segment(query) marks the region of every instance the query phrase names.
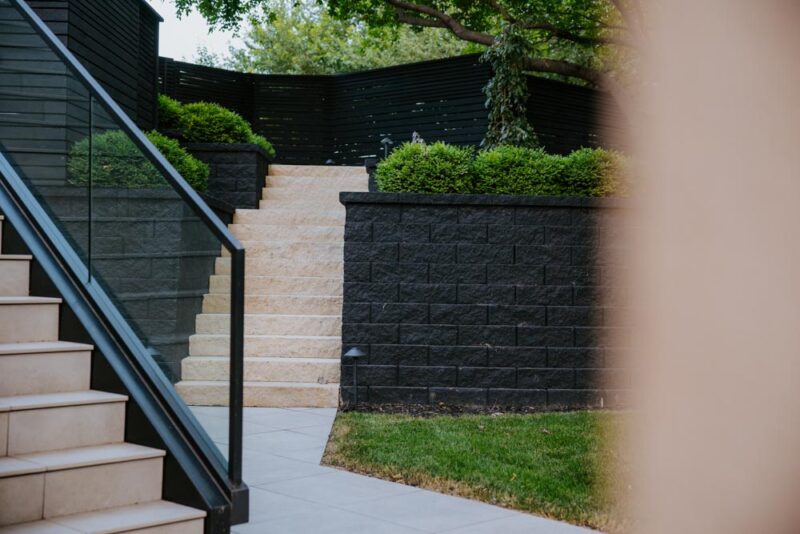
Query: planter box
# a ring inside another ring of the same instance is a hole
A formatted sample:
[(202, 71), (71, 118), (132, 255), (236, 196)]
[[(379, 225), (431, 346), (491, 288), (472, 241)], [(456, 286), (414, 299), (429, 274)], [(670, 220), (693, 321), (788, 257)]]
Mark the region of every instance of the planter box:
[(237, 208), (254, 209), (258, 208), (264, 186), (270, 160), (265, 151), (257, 145), (250, 144), (189, 143), (184, 146), (193, 156), (208, 164), (210, 168), (209, 187), (207, 195), (220, 200)]
[[(621, 202), (612, 199), (364, 193), (341, 193), (340, 198), (346, 209), (342, 351), (357, 346), (368, 354), (358, 365), (358, 401), (373, 404), (439, 404), (547, 408), (615, 406), (623, 403), (625, 387), (608, 386), (610, 377), (625, 385), (626, 370), (614, 368), (603, 337), (612, 330), (607, 306), (598, 298), (599, 288), (608, 289), (611, 280), (598, 252), (597, 223), (621, 215)], [(353, 368), (349, 363), (342, 367), (342, 399), (353, 401)]]

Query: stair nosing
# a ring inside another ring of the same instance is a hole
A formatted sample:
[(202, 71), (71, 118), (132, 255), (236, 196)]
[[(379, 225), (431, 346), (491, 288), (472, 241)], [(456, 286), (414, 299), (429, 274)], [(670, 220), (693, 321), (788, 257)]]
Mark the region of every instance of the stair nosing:
[[(125, 442), (108, 444), (96, 445), (18, 455), (11, 457), (30, 463), (41, 466), (45, 472), (53, 472), (94, 466), (115, 464), (148, 459), (165, 457), (167, 453), (163, 450)], [(111, 455), (79, 460), (66, 461), (63, 458), (61, 462), (55, 461), (60, 456), (67, 456), (78, 452), (94, 452)]]
[(0, 344), (0, 357), (9, 355), (61, 353), (76, 352), (85, 352), (94, 350), (94, 346), (86, 344), (61, 341), (54, 341), (50, 342), (4, 343)]
[[(95, 390), (85, 390), (77, 392), (64, 392), (45, 394), (37, 394), (0, 397), (0, 412), (13, 412), (65, 407), (127, 402), (128, 396)], [(31, 402), (38, 399), (40, 402)], [(76, 398), (69, 397), (74, 394)]]
[[(103, 534), (122, 533), (162, 526), (181, 523), (205, 518), (208, 514), (204, 511), (162, 499), (161, 500), (116, 507), (95, 511), (50, 518), (45, 521), (67, 528), (78, 528), (85, 529), (76, 532), (85, 531), (86, 525), (81, 526), (80, 521), (89, 521), (95, 517), (130, 511), (137, 512), (133, 515), (141, 519), (133, 521), (123, 525), (117, 525), (111, 529), (91, 530), (91, 534)], [(157, 506), (164, 507), (165, 505), (174, 510), (176, 515), (169, 517), (163, 517), (159, 519), (145, 519), (147, 511)]]
[(30, 296), (0, 296), (0, 305), (27, 305), (50, 304), (62, 304), (62, 298)]

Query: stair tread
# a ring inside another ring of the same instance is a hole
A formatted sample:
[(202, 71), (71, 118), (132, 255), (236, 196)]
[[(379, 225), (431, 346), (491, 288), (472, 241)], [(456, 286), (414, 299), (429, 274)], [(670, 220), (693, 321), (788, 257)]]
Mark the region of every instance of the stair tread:
[(204, 518), (206, 514), (204, 511), (162, 500), (152, 502), (106, 509), (104, 510), (51, 518), (47, 520), (21, 524), (0, 529), (0, 534), (74, 534), (78, 533), (91, 534), (106, 534), (126, 532)]
[[(247, 356), (243, 358), (245, 362), (259, 363), (263, 362), (288, 363), (311, 363), (328, 365), (333, 366), (339, 366), (340, 360), (329, 358), (305, 357), (287, 357)], [(229, 361), (229, 357), (225, 356), (190, 356), (183, 361), (193, 360), (198, 361)]]
[(39, 472), (54, 471), (144, 459), (163, 457), (166, 453), (161, 450), (129, 443), (120, 443), (60, 450), (34, 453), (0, 458), (0, 478)]
[(112, 402), (127, 402), (128, 396), (93, 390), (86, 390), (84, 391), (28, 395), (0, 397), (0, 412), (9, 411), (18, 411), (36, 409), (81, 405), (100, 404)]
[[(340, 339), (341, 336), (313, 336), (291, 335), (261, 334), (258, 335), (254, 334), (247, 334), (244, 338), (254, 338), (285, 339), (312, 339), (316, 340), (320, 339), (329, 340), (333, 340)], [(195, 334), (191, 337), (229, 337), (228, 334)]]
[(63, 300), (59, 298), (30, 296), (0, 296), (0, 305), (5, 304), (60, 304)]
[(94, 348), (92, 345), (62, 341), (54, 341), (50, 342), (7, 343), (0, 344), (0, 356), (5, 355), (11, 355), (37, 353), (69, 352), (90, 351)]
[(31, 255), (7, 254), (0, 254), (0, 261), (6, 260), (11, 261), (29, 261), (33, 259)]
[[(333, 319), (341, 317), (337, 315), (313, 314), (286, 314), (278, 313), (280, 314), (272, 313), (245, 313), (243, 317), (267, 317), (275, 319), (282, 319), (286, 318), (297, 319)], [(203, 316), (213, 316), (228, 317), (230, 313), (202, 313)]]
[[(244, 387), (259, 388), (272, 388), (279, 387), (297, 389), (323, 389), (328, 390), (339, 389), (339, 383), (327, 384), (321, 384), (314, 382), (273, 382), (251, 381), (243, 381)], [(229, 384), (227, 380), (214, 381), (204, 380), (179, 381), (178, 385), (185, 386), (189, 385), (200, 386), (212, 386)]]

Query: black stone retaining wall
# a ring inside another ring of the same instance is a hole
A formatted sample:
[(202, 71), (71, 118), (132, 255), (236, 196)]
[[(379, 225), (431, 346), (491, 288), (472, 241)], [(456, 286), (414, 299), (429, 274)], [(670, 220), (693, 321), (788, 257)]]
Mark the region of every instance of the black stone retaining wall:
[[(610, 271), (597, 251), (596, 225), (619, 212), (618, 200), (585, 199), (367, 193), (341, 193), (341, 200), (347, 209), (344, 257), (343, 352), (356, 345), (369, 355), (358, 364), (359, 403), (439, 404), (554, 407), (616, 405), (622, 391), (603, 389), (607, 378), (624, 387), (624, 372), (612, 367), (604, 339), (611, 329), (611, 315), (599, 300), (599, 289), (610, 285)], [(342, 394), (345, 401), (353, 401), (353, 367), (348, 363), (342, 367)]]
[(209, 165), (210, 169), (208, 196), (222, 201), (236, 208), (258, 209), (268, 171), (269, 157), (258, 145), (248, 144), (229, 144), (203, 143), (201, 144), (187, 144), (186, 148), (192, 155)]

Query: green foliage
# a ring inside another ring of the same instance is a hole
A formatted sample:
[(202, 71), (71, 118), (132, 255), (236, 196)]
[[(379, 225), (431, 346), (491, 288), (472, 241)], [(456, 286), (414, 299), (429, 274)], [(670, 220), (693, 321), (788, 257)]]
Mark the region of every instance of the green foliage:
[(274, 158), (276, 154), (275, 148), (273, 146), (266, 138), (260, 135), (256, 134), (252, 134), (249, 141), (250, 143), (255, 144), (259, 146), (267, 153), (270, 158)]
[(429, 146), (423, 144), (407, 143), (394, 150), (387, 159), (378, 164), (376, 179), (380, 191), (388, 192), (461, 193), (543, 196), (607, 196), (625, 193), (626, 159), (619, 153), (602, 149), (580, 149), (566, 156), (548, 154), (540, 148), (501, 146), (476, 153), (472, 150), (439, 142)]
[(176, 100), (166, 95), (160, 94), (158, 97), (158, 120), (160, 128), (165, 129), (178, 129), (180, 126), (180, 121), (182, 113), (182, 104)]
[(483, 90), (487, 97), (486, 106), (489, 110), (489, 124), (487, 133), (482, 143), (485, 148), (491, 148), (503, 145), (511, 145), (525, 147), (538, 146), (538, 140), (527, 118), (528, 85), (525, 70), (525, 61), (530, 53), (530, 45), (515, 25), (504, 25), (503, 32), (494, 45), (487, 49), (481, 59), (492, 65), (494, 75)]
[(559, 195), (558, 185), (553, 180), (562, 174), (564, 166), (564, 157), (547, 154), (543, 149), (506, 146), (501, 146), (494, 149), (482, 151), (477, 155), (474, 164), (476, 179), (475, 192), (490, 194), (525, 195)]
[(376, 171), (376, 181), (381, 191), (392, 192), (453, 193), (471, 193), (474, 187), (473, 164), (474, 150), (470, 147), (460, 147), (438, 142), (431, 145), (419, 143), (406, 143), (395, 149), (388, 158), (381, 162)]
[(324, 460), (327, 464), (436, 491), (453, 494), (612, 532), (624, 531), (627, 522), (615, 509), (615, 499), (629, 494), (613, 476), (615, 468), (628, 469), (614, 446), (613, 438), (626, 421), (623, 414), (604, 412), (576, 412), (517, 415), (507, 414), (419, 417), (376, 413), (340, 412), (336, 419)]
[(224, 67), (240, 71), (270, 74), (300, 74), (315, 75), (343, 73), (458, 55), (468, 50), (466, 44), (447, 33), (432, 29), (417, 31), (407, 27), (371, 29), (352, 20), (340, 20), (333, 17), (313, 0), (306, 0), (295, 5), (276, 6), (269, 21), (265, 23), (254, 23), (247, 32), (245, 44), (242, 48), (231, 48), (229, 60), (221, 60), (202, 50), (198, 50), (198, 58), (205, 62), (213, 61)]
[(188, 142), (201, 143), (249, 143), (253, 134), (252, 129), (247, 121), (238, 114), (217, 104), (205, 102), (198, 102), (184, 105), (180, 117), (180, 127), (182, 135)]
[[(68, 181), (75, 185), (87, 185), (91, 176), (93, 186), (129, 188), (167, 188), (169, 183), (123, 131), (113, 130), (88, 137), (74, 144), (69, 154), (68, 169)], [(195, 189), (202, 192), (206, 191), (208, 186), (209, 169), (206, 164), (196, 159), (183, 149), (177, 141), (166, 137), (156, 132), (147, 132), (147, 137), (185, 180)]]
[[(501, 0), (494, 2), (483, 0), (415, 0), (404, 3), (411, 7), (401, 7), (387, 0), (319, 0), (333, 19), (348, 24), (363, 25), (371, 31), (412, 27), (450, 34), (481, 47), (491, 45), (493, 38), (498, 35), (502, 22), (517, 23), (529, 45), (531, 58), (563, 62), (579, 67), (566, 74), (539, 66), (530, 68), (550, 77), (574, 76), (586, 82), (595, 83), (584, 75), (590, 70), (595, 75), (607, 72), (624, 64), (630, 56), (628, 48), (608, 44), (603, 38), (626, 36), (625, 21), (611, 0)], [(213, 25), (230, 29), (238, 27), (244, 18), (249, 17), (268, 24), (280, 19), (288, 6), (298, 5), (307, 11), (312, 1), (278, 0), (175, 0), (178, 11), (184, 14), (195, 8)], [(635, 2), (619, 2), (636, 13)], [(444, 20), (455, 22), (458, 26), (449, 26)]]

